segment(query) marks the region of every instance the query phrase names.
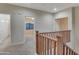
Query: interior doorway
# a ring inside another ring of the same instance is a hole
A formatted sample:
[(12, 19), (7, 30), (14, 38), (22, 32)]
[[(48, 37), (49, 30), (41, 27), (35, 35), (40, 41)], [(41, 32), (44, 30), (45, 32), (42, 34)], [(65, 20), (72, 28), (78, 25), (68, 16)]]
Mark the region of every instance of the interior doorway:
[(36, 43), (35, 38), (35, 19), (32, 17), (25, 17), (24, 28), (24, 43), (25, 47), (27, 47), (26, 51), (30, 52), (27, 54), (35, 54), (36, 50), (36, 45), (35, 41)]
[(69, 18), (66, 17), (62, 18), (56, 19), (56, 21), (58, 25), (60, 31), (67, 30), (68, 30), (68, 19)]
[(33, 17), (25, 17), (25, 25), (24, 34), (26, 37), (30, 37), (34, 36), (35, 30), (35, 22)]

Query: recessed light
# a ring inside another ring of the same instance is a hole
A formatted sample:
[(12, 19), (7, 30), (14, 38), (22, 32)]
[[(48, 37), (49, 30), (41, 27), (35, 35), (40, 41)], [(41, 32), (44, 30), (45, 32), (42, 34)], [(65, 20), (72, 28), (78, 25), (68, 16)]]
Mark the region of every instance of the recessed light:
[(36, 18), (32, 18), (32, 20), (34, 19)]
[(58, 9), (56, 8), (52, 9), (55, 11)]

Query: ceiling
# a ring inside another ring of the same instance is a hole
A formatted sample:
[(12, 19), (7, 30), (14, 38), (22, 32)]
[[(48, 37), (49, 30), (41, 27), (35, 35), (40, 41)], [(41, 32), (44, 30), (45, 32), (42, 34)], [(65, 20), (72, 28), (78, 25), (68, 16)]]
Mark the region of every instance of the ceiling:
[(10, 4), (23, 7), (26, 7), (38, 10), (49, 12), (54, 13), (58, 12), (67, 8), (77, 6), (79, 5), (78, 3), (10, 3)]

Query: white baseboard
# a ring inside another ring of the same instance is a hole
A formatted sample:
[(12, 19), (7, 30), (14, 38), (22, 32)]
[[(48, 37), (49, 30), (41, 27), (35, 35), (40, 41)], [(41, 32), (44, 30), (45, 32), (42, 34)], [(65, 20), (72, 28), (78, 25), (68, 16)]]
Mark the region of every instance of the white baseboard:
[(19, 42), (18, 43), (14, 43), (10, 46), (20, 45), (18, 44), (24, 44), (26, 42)]

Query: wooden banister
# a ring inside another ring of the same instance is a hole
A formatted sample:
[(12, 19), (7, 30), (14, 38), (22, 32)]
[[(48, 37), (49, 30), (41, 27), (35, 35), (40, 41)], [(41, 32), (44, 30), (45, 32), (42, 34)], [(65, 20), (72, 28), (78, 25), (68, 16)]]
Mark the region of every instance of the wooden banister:
[(39, 34), (43, 35), (55, 38), (59, 35), (61, 35), (63, 39), (64, 42), (67, 43), (65, 42), (70, 42), (70, 36), (71, 30), (65, 30), (63, 31), (50, 32), (43, 32)]
[(64, 43), (63, 44), (63, 55), (78, 55), (78, 53), (73, 50), (67, 45)]
[(38, 55), (38, 39), (39, 31), (36, 31), (36, 51)]
[(49, 55), (56, 54), (56, 41), (52, 38), (46, 36), (40, 35), (38, 31), (36, 31), (36, 50), (37, 54), (42, 55)]
[(77, 53), (73, 50), (67, 45), (64, 43), (61, 36), (57, 36), (57, 55), (78, 55), (78, 53)]
[[(39, 31), (36, 31), (36, 50), (37, 54), (42, 55), (78, 55), (78, 53), (77, 53), (69, 47), (67, 47), (69, 46), (65, 44), (67, 43), (63, 41), (63, 36), (62, 35), (58, 35), (54, 34), (56, 35), (53, 34), (51, 37), (51, 34), (47, 34), (46, 32), (46, 34), (42, 33), (39, 33)], [(57, 37), (54, 37), (55, 36)]]

